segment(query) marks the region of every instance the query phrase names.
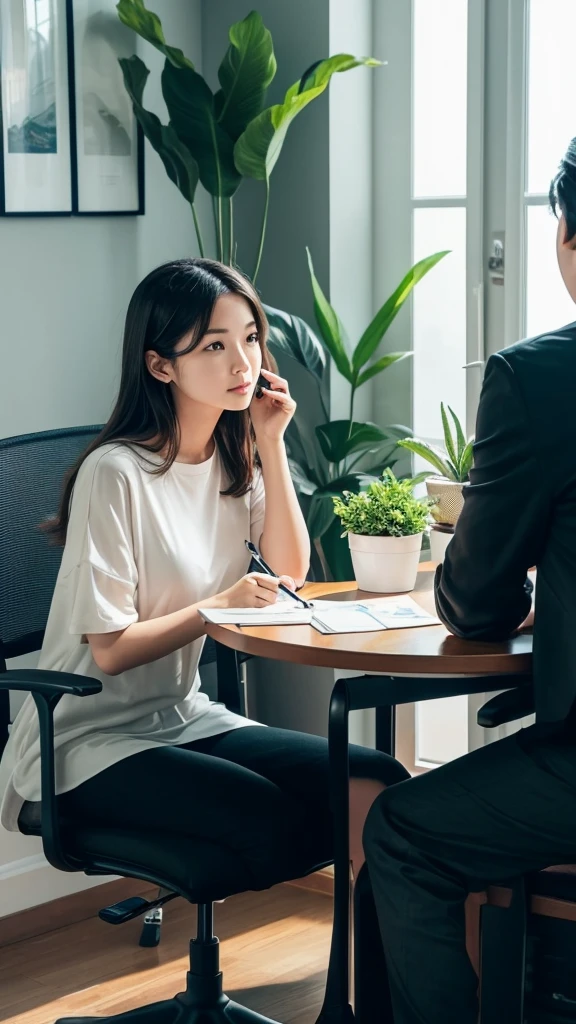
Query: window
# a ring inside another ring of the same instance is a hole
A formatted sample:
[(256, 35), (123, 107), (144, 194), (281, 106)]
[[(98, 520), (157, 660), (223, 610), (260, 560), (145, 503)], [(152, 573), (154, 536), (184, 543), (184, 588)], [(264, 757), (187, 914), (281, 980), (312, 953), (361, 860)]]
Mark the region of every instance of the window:
[[(559, 52), (559, 39), (576, 37), (576, 3), (572, 0), (384, 0), (376, 6), (377, 55), (388, 63), (376, 82), (376, 299), (384, 298), (414, 261), (441, 248), (452, 251), (416, 288), (411, 309), (401, 313), (390, 332), (390, 348), (412, 347), (409, 398), (389, 393), (384, 379), (375, 395), (375, 417), (381, 422), (408, 421), (418, 435), (434, 441), (441, 437), (439, 407), (442, 400), (465, 416), (469, 434), (473, 429), (485, 358), (524, 336), (553, 329), (576, 319), (576, 311), (559, 275), (555, 249), (556, 221), (548, 208), (548, 186), (572, 136), (576, 136), (571, 64)], [(475, 726), (475, 711), (483, 696), (399, 709), (398, 743), (403, 760), (417, 771), (433, 766), (487, 740), (486, 734)], [(497, 244), (504, 244), (504, 277), (493, 272), (487, 264)]]
[(558, 58), (559, 31), (566, 38), (573, 38), (576, 31), (576, 6), (572, 0), (528, 0), (524, 53), (526, 65), (525, 103), (526, 107), (526, 142), (522, 173), (524, 180), (524, 216), (525, 250), (523, 320), (521, 333), (529, 336), (562, 326), (575, 318), (574, 305), (565, 289), (557, 267), (554, 242), (557, 224), (548, 207), (548, 191), (556, 166), (566, 150), (569, 141), (576, 133), (576, 119), (573, 100), (573, 79), (569, 63)]

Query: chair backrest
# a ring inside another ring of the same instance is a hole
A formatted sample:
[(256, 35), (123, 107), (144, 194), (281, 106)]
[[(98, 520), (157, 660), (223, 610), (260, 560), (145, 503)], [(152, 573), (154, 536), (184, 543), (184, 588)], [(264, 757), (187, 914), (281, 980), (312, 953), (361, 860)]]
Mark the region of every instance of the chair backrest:
[[(65, 474), (102, 429), (98, 424), (47, 431), (0, 439), (0, 671), (5, 670), (5, 660), (40, 649), (43, 638), (53, 592), (62, 556), (62, 548), (49, 543), (48, 537), (40, 531), (39, 524), (57, 512)], [(7, 693), (3, 691), (0, 695), (0, 756), (6, 740), (9, 718)]]

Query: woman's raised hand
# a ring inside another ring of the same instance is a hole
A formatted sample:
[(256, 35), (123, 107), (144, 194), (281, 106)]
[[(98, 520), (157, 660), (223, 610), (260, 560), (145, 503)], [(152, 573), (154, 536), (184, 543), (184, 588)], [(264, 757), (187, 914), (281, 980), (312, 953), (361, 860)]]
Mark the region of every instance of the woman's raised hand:
[(278, 586), (280, 581), (294, 591), (295, 582), (290, 576), (275, 577), (264, 573), (253, 572), (244, 576), (230, 588), (211, 599), (205, 606), (225, 608), (229, 607), (234, 608), (263, 607), (275, 603), (278, 595)]
[(296, 403), (289, 393), (288, 383), (285, 379), (270, 371), (262, 369), (261, 373), (270, 383), (271, 389), (261, 388), (261, 398), (255, 395), (250, 405), (250, 413), (256, 436), (256, 441), (259, 445), (264, 441), (280, 441), (296, 409)]

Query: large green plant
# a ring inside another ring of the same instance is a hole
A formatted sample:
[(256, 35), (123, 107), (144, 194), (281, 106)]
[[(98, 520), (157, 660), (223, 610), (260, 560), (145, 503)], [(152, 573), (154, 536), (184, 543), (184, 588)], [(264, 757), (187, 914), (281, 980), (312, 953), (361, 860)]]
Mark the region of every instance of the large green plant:
[(230, 44), (218, 69), (219, 89), (214, 93), (181, 50), (166, 43), (160, 19), (144, 6), (143, 0), (119, 0), (117, 7), (120, 20), (166, 56), (161, 83), (169, 117), (167, 126), (143, 105), (143, 96), (149, 70), (138, 56), (120, 60), (125, 85), (132, 101), (134, 112), (146, 137), (162, 159), (167, 173), (191, 207), (200, 254), (208, 255), (195, 203), (199, 181), (212, 198), (217, 258), (230, 264), (235, 263), (235, 252), (233, 199), (244, 178), (264, 182), (265, 193), (262, 225), (252, 281), (256, 282), (263, 252), (270, 194), (270, 178), (281, 151), (288, 130), (295, 117), (327, 89), (332, 75), (363, 65), (373, 67), (382, 63), (374, 58), (340, 54), (315, 62), (287, 91), (281, 103), (265, 107), (266, 93), (277, 69), (272, 38), (259, 13), (255, 11), (229, 29)]
[[(322, 418), (311, 437), (303, 413), (298, 410), (288, 432), (287, 441), (294, 484), (305, 505), (308, 530), (326, 574), (337, 580), (350, 579), (352, 570), (348, 545), (342, 542), (333, 509), (333, 497), (341, 496), (345, 491), (359, 492), (381, 477), (383, 470), (394, 465), (398, 458), (397, 441), (408, 433), (408, 428), (401, 425), (380, 426), (371, 422), (359, 422), (354, 419), (355, 393), (368, 381), (412, 354), (408, 352), (389, 353), (372, 360), (388, 329), (416, 285), (447, 253), (441, 252), (424, 259), (414, 266), (379, 310), (352, 351), (338, 315), (326, 298), (315, 276), (311, 258), (308, 254), (315, 313), (324, 345), (303, 320), (267, 307), (271, 348), (296, 360), (308, 371), (316, 385)], [(328, 407), (329, 358), (350, 386), (350, 406), (348, 419), (331, 420)]]
[(453, 482), (464, 483), (468, 481), (470, 471), (473, 461), (473, 450), (474, 438), (466, 439), (459, 419), (452, 409), (448, 406), (454, 425), (454, 434), (444, 404), (441, 402), (441, 414), (445, 447), (445, 452), (428, 442), (412, 438), (406, 438), (398, 441), (398, 445), (421, 457), (434, 467), (439, 475)]

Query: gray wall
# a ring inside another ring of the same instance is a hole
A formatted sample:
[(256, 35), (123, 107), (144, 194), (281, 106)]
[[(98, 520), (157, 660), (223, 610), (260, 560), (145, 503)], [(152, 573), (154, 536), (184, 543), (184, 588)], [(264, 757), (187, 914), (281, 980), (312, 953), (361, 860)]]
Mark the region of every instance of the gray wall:
[[(0, 376), (0, 436), (105, 420), (109, 414), (117, 381), (124, 315), (131, 292), (143, 274), (167, 258), (196, 253), (195, 235), (184, 201), (167, 178), (159, 158), (146, 146), (146, 217), (10, 218), (1, 219), (0, 244), (2, 331), (0, 339), (3, 367)], [(201, 61), (200, 3), (171, 0), (157, 0), (153, 6), (163, 20), (167, 37), (183, 43), (194, 61)], [(163, 65), (160, 53), (143, 43), (139, 53), (153, 73)], [(150, 80), (144, 102), (161, 113), (162, 107), (159, 84)]]
[[(106, 420), (113, 402), (117, 383), (124, 316), (130, 295), (144, 273), (167, 258), (196, 254), (195, 236), (184, 200), (168, 180), (160, 160), (146, 147), (146, 217), (44, 218), (0, 219), (1, 312), (0, 436)], [(0, 830), (0, 915), (9, 914), (100, 882), (81, 875), (57, 872), (45, 864), (38, 840)], [(184, 4), (177, 0), (155, 0), (153, 7), (163, 21), (167, 38), (181, 44), (197, 65), (201, 66), (200, 0)], [(145, 95), (145, 104), (166, 119), (158, 81), (151, 80)], [(143, 43), (140, 53), (156, 79), (163, 62), (159, 53)]]

